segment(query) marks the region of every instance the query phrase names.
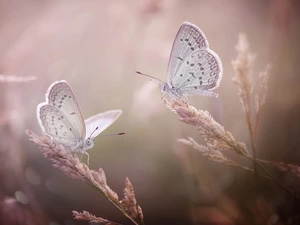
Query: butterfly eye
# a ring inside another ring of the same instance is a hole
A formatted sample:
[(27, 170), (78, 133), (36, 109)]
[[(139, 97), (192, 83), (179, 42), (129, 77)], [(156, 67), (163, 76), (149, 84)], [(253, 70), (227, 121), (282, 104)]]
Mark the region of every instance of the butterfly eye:
[(92, 143), (91, 142), (90, 139), (87, 139), (87, 142), (86, 142), (88, 146)]

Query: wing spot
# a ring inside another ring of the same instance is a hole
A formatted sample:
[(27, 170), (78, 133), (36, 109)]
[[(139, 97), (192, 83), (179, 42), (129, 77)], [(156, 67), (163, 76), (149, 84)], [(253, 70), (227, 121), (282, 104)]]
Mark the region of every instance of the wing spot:
[(180, 77), (183, 77), (183, 74), (180, 74)]
[(187, 38), (184, 40), (187, 42), (190, 40)]
[(63, 105), (58, 105), (58, 108), (61, 108), (62, 106)]
[(61, 116), (61, 120), (62, 119), (65, 117)]
[(72, 115), (73, 115), (77, 114), (74, 112), (69, 113)]
[(56, 134), (58, 137), (58, 132), (56, 130)]
[(181, 37), (180, 41), (184, 41), (183, 40)]
[(187, 79), (188, 82), (190, 82), (190, 79)]
[(191, 50), (194, 51), (194, 47), (191, 47)]
[(196, 86), (193, 88), (197, 89), (197, 86)]
[(61, 105), (63, 101), (60, 101), (60, 103)]
[(203, 82), (200, 80), (200, 84), (201, 86)]
[(183, 58), (181, 57), (177, 57), (177, 59), (178, 59), (182, 61), (183, 61)]
[(67, 96), (68, 95), (64, 95), (65, 99)]
[(72, 128), (69, 128), (70, 131), (72, 131)]
[(196, 78), (193, 72), (188, 72), (195, 78)]
[(204, 68), (202, 67), (200, 67), (200, 70), (204, 70)]
[(189, 65), (189, 61), (187, 61), (187, 65)]
[(67, 97), (72, 98), (70, 95)]
[(189, 65), (191, 66), (192, 67), (196, 64), (193, 63)]
[(189, 41), (188, 44), (190, 47), (192, 45)]
[(202, 75), (204, 75), (204, 72), (202, 72)]

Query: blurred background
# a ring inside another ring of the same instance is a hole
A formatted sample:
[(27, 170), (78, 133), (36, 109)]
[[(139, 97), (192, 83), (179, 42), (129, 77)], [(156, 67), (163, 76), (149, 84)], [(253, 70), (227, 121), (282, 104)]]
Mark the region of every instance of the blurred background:
[[(125, 177), (129, 177), (133, 185), (138, 203), (143, 209), (146, 224), (299, 224), (299, 203), (273, 182), (260, 177), (256, 188), (253, 174), (207, 160), (195, 150), (177, 143), (178, 138), (192, 137), (200, 143), (205, 143), (194, 128), (181, 123), (161, 102), (161, 94), (157, 82), (136, 74), (136, 69), (166, 81), (169, 54), (177, 31), (184, 21), (195, 23), (205, 34), (212, 48), (222, 59), (224, 70), (222, 84), (216, 91), (220, 97), (216, 99), (200, 96), (190, 97), (190, 103), (195, 107), (206, 110), (239, 140), (250, 146), (245, 117), (237, 95), (237, 87), (232, 83), (233, 69), (231, 63), (236, 57), (235, 47), (240, 31), (247, 35), (252, 52), (257, 53), (253, 75), (254, 83), (258, 86), (258, 73), (270, 62), (273, 66), (266, 105), (262, 113), (257, 141), (258, 157), (271, 160), (300, 164), (300, 80), (299, 73), (300, 43), (300, 2), (296, 0), (253, 0), (249, 1), (187, 0), (108, 0), (72, 1), (0, 0), (0, 75), (36, 76), (37, 80), (26, 83), (0, 83), (0, 224), (40, 224), (59, 225), (88, 224), (88, 222), (73, 220), (71, 210), (86, 210), (98, 216), (124, 224), (131, 224), (112, 204), (86, 184), (71, 179), (53, 167), (24, 133), (27, 128), (37, 133), (41, 132), (36, 117), (36, 105), (45, 100), (46, 90), (52, 82), (64, 79), (72, 86), (85, 118), (110, 109), (123, 109), (123, 115), (103, 133), (127, 132), (124, 136), (99, 137), (94, 148), (90, 152), (90, 168), (103, 168), (106, 173), (109, 186), (122, 197)], [(284, 184), (297, 192), (300, 183), (292, 175), (270, 168), (271, 172)], [(250, 163), (232, 155), (228, 155), (242, 164), (251, 167)]]

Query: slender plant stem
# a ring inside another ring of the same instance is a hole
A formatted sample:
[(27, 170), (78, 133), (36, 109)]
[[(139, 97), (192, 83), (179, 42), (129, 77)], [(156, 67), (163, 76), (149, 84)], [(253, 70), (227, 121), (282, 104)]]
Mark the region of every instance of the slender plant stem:
[(264, 93), (263, 92), (260, 96), (259, 94), (258, 107), (256, 114), (255, 124), (253, 134), (254, 142), (256, 139), (257, 133), (259, 122), (261, 110), (263, 98)]
[(254, 175), (256, 184), (257, 186), (257, 175), (256, 156), (256, 150), (254, 141), (252, 125), (251, 118), (251, 107), (250, 103), (251, 101), (250, 94), (250, 90), (246, 88), (247, 89), (246, 94), (246, 103), (245, 101), (246, 106), (245, 108), (246, 114), (246, 118), (250, 135), (251, 143), (253, 154), (253, 163)]
[[(259, 108), (256, 115), (255, 125), (253, 135), (254, 142), (256, 139), (258, 127), (258, 123), (259, 124), (258, 122), (260, 117), (260, 108)], [(259, 102), (259, 107), (261, 107), (261, 106)]]
[(267, 175), (271, 177), (274, 182), (277, 183), (277, 184), (288, 192), (294, 197), (295, 197), (294, 193), (289, 189), (282, 184), (281, 184), (279, 180), (278, 182), (278, 179), (273, 176), (270, 172), (265, 169), (263, 165), (261, 165), (261, 163), (256, 161), (256, 163)]
[[(291, 194), (293, 197), (294, 195), (291, 190), (290, 190), (278, 181), (277, 178), (276, 178), (269, 172), (265, 169), (261, 163), (256, 160), (255, 162), (254, 159), (249, 155), (242, 155), (245, 157), (249, 160), (253, 162), (259, 166), (265, 173), (266, 174), (268, 175), (271, 180), (272, 180), (285, 190)], [(226, 144), (230, 146), (234, 149), (236, 149), (236, 152), (240, 152), (239, 148), (238, 150), (235, 146), (233, 146), (229, 143), (225, 141), (224, 141)]]
[(256, 149), (254, 141), (254, 138), (252, 130), (251, 121), (250, 122), (249, 129), (251, 141), (251, 144), (253, 152), (253, 164), (255, 176), (256, 183), (257, 181), (257, 169), (256, 162), (257, 158), (256, 153)]

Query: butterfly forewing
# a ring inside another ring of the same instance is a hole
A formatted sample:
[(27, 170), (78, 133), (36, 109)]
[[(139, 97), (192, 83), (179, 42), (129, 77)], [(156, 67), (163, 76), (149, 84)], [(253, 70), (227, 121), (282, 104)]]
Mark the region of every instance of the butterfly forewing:
[(206, 50), (199, 50), (190, 54), (183, 62), (182, 66), (179, 69), (176, 75), (176, 79), (172, 80), (172, 84), (175, 88), (179, 88), (183, 93), (187, 90), (211, 90), (219, 86), (219, 83), (221, 79), (222, 73), (222, 65), (220, 59), (212, 50), (208, 49)]
[(174, 80), (176, 75), (178, 75), (178, 71), (181, 67), (184, 62), (185, 59), (194, 52), (200, 49), (208, 49), (209, 45), (207, 40), (205, 36), (201, 30), (196, 26), (185, 21), (179, 29), (173, 44), (169, 60), (168, 71), (168, 81), (169, 85), (171, 85), (171, 81)]
[(39, 110), (39, 116), (42, 127), (45, 132), (52, 137), (57, 141), (62, 144), (71, 148), (72, 149), (77, 145), (80, 140), (80, 134), (68, 119), (68, 118), (64, 113), (54, 106), (47, 104), (42, 106), (41, 106)]
[[(87, 132), (86, 137), (87, 138), (94, 132), (92, 136), (92, 137), (96, 137), (98, 135), (108, 127), (121, 115), (122, 111), (120, 110), (110, 110), (93, 116), (85, 120), (86, 128)], [(96, 128), (96, 127), (98, 127), (97, 131)]]
[(72, 127), (79, 133), (79, 137), (83, 139), (85, 138), (86, 134), (86, 130), (83, 118), (77, 101), (73, 92), (71, 88), (66, 81), (59, 81), (54, 83), (49, 87), (48, 92), (46, 95), (46, 98), (48, 102), (48, 104), (53, 106), (57, 108), (64, 115), (68, 118), (70, 122)]

